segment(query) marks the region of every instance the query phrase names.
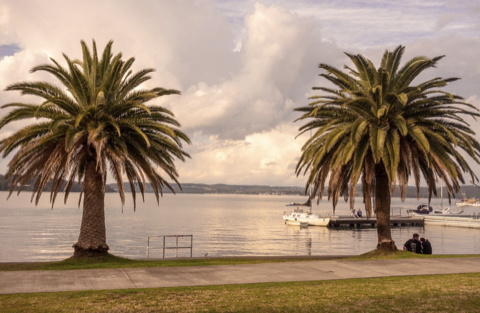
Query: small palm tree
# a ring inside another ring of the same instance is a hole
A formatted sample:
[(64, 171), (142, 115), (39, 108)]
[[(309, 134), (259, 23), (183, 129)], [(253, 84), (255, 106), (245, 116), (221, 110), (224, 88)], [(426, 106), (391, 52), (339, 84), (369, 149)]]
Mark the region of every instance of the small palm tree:
[(189, 156), (182, 148), (182, 142), (190, 143), (189, 138), (178, 129), (179, 125), (172, 113), (164, 108), (146, 103), (161, 96), (181, 93), (179, 91), (160, 88), (143, 89), (138, 86), (150, 79), (149, 73), (154, 69), (146, 69), (133, 73), (131, 69), (134, 59), (122, 60), (122, 54), (113, 55), (111, 49), (113, 42), (108, 42), (99, 60), (95, 42), (91, 53), (85, 42), (81, 41), (83, 60), (72, 60), (64, 54), (68, 67), (65, 68), (52, 58), (53, 64), (46, 64), (35, 67), (31, 72), (44, 71), (54, 75), (64, 87), (59, 87), (44, 81), (18, 83), (8, 86), (6, 90), (19, 91), (24, 95), (34, 95), (43, 99), (40, 104), (13, 103), (5, 104), (2, 108), (14, 108), (0, 120), (0, 129), (10, 123), (32, 118), (38, 121), (25, 127), (0, 142), (0, 150), (4, 157), (15, 153), (8, 166), (7, 177), (12, 177), (10, 195), (18, 185), (18, 193), (29, 181), (34, 180), (32, 200), (37, 204), (47, 183), (52, 180), (50, 199), (52, 206), (63, 183), (65, 190), (65, 203), (75, 179), (83, 183), (78, 205), (84, 193), (82, 224), (78, 241), (74, 246), (74, 256), (88, 256), (105, 254), (109, 248), (106, 241), (104, 202), (107, 168), (116, 182), (123, 207), (125, 200), (123, 183), (124, 177), (129, 182), (135, 207), (136, 203), (135, 185), (139, 188), (143, 198), (147, 179), (150, 183), (158, 202), (164, 186), (173, 191), (172, 187), (156, 169), (161, 169), (165, 175), (180, 186), (174, 160), (179, 159), (183, 161)]
[(436, 182), (440, 179), (445, 182), (449, 198), (459, 190), (459, 181), (465, 183), (461, 172), (468, 172), (474, 181), (478, 179), (460, 151), (479, 163), (480, 145), (474, 137), (474, 133), (460, 115), (479, 116), (478, 109), (463, 101), (462, 97), (445, 92), (440, 89), (459, 78), (436, 78), (416, 84), (412, 83), (424, 70), (434, 67), (443, 56), (430, 59), (422, 56), (413, 58), (400, 68), (400, 63), (405, 47), (399, 46), (393, 52), (385, 51), (380, 66), (377, 70), (371, 61), (360, 55), (347, 55), (356, 68), (345, 67), (349, 74), (326, 64), (318, 65), (327, 72), (319, 75), (332, 83), (333, 87), (316, 87), (312, 89), (322, 91), (321, 95), (311, 97), (312, 102), (307, 106), (294, 109), (304, 114), (298, 120), (308, 120), (300, 129), (300, 134), (311, 130), (315, 133), (304, 145), (296, 169), (297, 175), (309, 172), (307, 187), (314, 185), (314, 194), (320, 199), (328, 179), (328, 200), (332, 199), (334, 211), (340, 196), (350, 200), (350, 208), (354, 207), (357, 185), (360, 179), (367, 216), (372, 216), (372, 198), (375, 198), (375, 210), (377, 218), (378, 249), (396, 250), (390, 228), (390, 214), (391, 194), (398, 183), (402, 200), (405, 200), (407, 183), (413, 174), (418, 198), (421, 175), (425, 179), (429, 189), (429, 203), (433, 192), (436, 196)]

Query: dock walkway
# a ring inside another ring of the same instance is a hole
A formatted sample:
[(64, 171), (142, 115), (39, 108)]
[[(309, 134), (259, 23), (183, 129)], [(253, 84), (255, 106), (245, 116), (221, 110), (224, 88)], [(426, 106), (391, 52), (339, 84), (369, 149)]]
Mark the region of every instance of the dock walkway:
[(352, 279), (398, 276), (474, 273), (480, 272), (480, 257), (464, 257), (460, 258), (441, 258), (353, 261), (332, 260), (234, 265), (183, 267), (133, 268), (78, 270), (34, 271), (0, 271), (0, 294), (51, 292), (93, 290), (124, 289), (167, 287), (194, 286), (283, 282)]
[[(328, 226), (333, 228), (342, 227), (376, 227), (377, 222), (375, 217), (369, 218), (368, 219), (365, 217), (357, 218), (346, 216), (332, 216)], [(391, 226), (395, 227), (406, 226), (424, 226), (424, 218), (415, 216), (405, 217), (398, 217), (392, 216), (390, 218), (391, 222)]]
[(467, 216), (447, 216), (449, 215), (443, 216), (435, 216), (427, 215), (423, 217), (426, 225), (427, 224), (433, 225), (450, 226), (468, 228), (480, 228), (480, 220), (475, 215), (475, 218)]

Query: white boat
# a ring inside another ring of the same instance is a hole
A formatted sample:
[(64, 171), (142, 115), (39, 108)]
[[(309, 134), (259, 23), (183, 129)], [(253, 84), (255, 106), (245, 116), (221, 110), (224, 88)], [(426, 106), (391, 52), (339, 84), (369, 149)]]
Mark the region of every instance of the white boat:
[(471, 228), (480, 228), (480, 221), (477, 216), (467, 217), (469, 216), (461, 217), (433, 215), (433, 216), (428, 215), (423, 216), (425, 224), (439, 225), (446, 226), (451, 226)]
[(436, 215), (456, 215), (463, 214), (464, 212), (464, 210), (462, 209), (457, 210), (459, 211), (450, 211), (450, 208), (448, 207), (441, 210), (436, 210), (433, 212), (435, 216)]
[(413, 214), (414, 216), (427, 215), (460, 215), (464, 213), (464, 209), (460, 209), (457, 211), (451, 211), (449, 207), (447, 207), (443, 209), (439, 209), (433, 210), (432, 206), (424, 205), (423, 204), (418, 206), (416, 210), (411, 209), (407, 210), (407, 212)]
[(457, 202), (456, 205), (458, 207), (468, 206), (471, 207), (480, 207), (480, 201), (476, 200), (478, 201), (472, 202)]
[(302, 222), (297, 220), (291, 219), (287, 220), (285, 220), (285, 223), (288, 225), (295, 226), (306, 227), (308, 226), (308, 222)]
[(462, 193), (463, 197), (461, 201), (456, 203), (456, 206), (459, 207), (467, 206), (472, 207), (480, 207), (480, 200), (476, 198), (467, 198), (465, 193)]
[[(305, 204), (294, 203), (286, 205), (288, 207), (294, 207), (293, 211), (290, 212), (284, 211), (283, 219), (287, 225), (304, 226), (308, 225), (309, 226), (322, 226), (327, 227), (330, 221), (330, 216), (322, 216), (315, 214), (311, 212), (311, 203), (309, 199)], [(300, 207), (309, 207), (310, 210), (304, 209)]]

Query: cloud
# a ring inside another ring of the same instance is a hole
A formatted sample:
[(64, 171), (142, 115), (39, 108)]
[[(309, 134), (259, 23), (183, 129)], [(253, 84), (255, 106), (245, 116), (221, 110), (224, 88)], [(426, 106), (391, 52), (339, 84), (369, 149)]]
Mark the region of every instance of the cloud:
[(424, 55), (431, 57), (445, 55), (445, 58), (439, 61), (436, 69), (429, 70), (418, 78), (422, 80), (439, 76), (442, 77), (458, 77), (462, 80), (450, 84), (443, 89), (460, 95), (466, 98), (480, 94), (479, 82), (480, 76), (480, 62), (478, 62), (478, 51), (480, 51), (480, 38), (472, 38), (466, 37), (456, 34), (452, 34), (433, 39), (427, 39), (408, 44), (407, 49), (404, 59), (406, 60), (418, 55)]
[[(182, 97), (169, 97), (159, 102), (173, 109), (194, 141), (191, 151), (193, 160), (179, 166), (181, 175), (186, 181), (225, 182), (261, 182), (267, 180), (275, 185), (276, 178), (282, 183), (295, 183), (288, 165), (299, 153), (299, 143), (294, 140), (293, 107), (305, 102), (305, 94), (312, 85), (317, 73), (316, 65), (323, 58), (328, 63), (344, 57), (335, 51), (335, 45), (321, 42), (318, 25), (314, 19), (293, 14), (282, 8), (256, 5), (254, 12), (245, 18), (245, 35), (239, 52), (234, 52), (236, 35), (225, 16), (215, 9), (211, 2), (165, 1), (146, 2), (141, 5), (126, 3), (119, 5), (112, 1), (97, 3), (95, 12), (90, 10), (93, 2), (82, 3), (72, 15), (68, 5), (62, 1), (52, 1), (45, 3), (32, 3), (28, 10), (16, 2), (10, 0), (3, 7), (1, 34), (9, 34), (9, 40), (1, 43), (21, 47), (22, 50), (0, 60), (0, 89), (14, 82), (29, 80), (55, 80), (44, 73), (29, 74), (29, 70), (36, 65), (48, 62), (50, 56), (63, 63), (62, 51), (74, 59), (81, 56), (79, 41), (95, 38), (100, 51), (108, 40), (114, 39), (114, 52), (122, 52), (125, 57), (136, 56), (136, 69), (155, 67), (157, 71), (149, 85), (182, 89)], [(2, 104), (19, 100), (19, 93), (1, 91), (0, 98)], [(0, 133), (2, 139), (29, 121), (6, 126)], [(21, 97), (24, 102), (38, 102), (40, 99)], [(0, 167), (3, 173), (8, 160), (1, 160)], [(229, 177), (234, 160), (236, 176)], [(288, 134), (281, 133), (287, 124)], [(0, 116), (8, 111), (2, 110)]]
[[(321, 1), (261, 0), (266, 5), (276, 5), (303, 16), (314, 17), (321, 28), (323, 40), (329, 39), (334, 41), (344, 49), (355, 47), (363, 49), (405, 43), (424, 38), (434, 38), (453, 32), (460, 32), (471, 37), (478, 37), (478, 31), (479, 19), (472, 14), (478, 9), (478, 1), (472, 0), (451, 1), (447, 0), (433, 0), (429, 1), (411, 0), (400, 1), (366, 0), (342, 1), (343, 0)], [(254, 1), (250, 0), (224, 0), (216, 2), (216, 6), (223, 12), (229, 16), (232, 21), (239, 21), (238, 17), (251, 13)], [(449, 21), (451, 15), (454, 20)]]
[(88, 0), (75, 7), (75, 13), (71, 9), (71, 4), (63, 1), (51, 1), (30, 3), (27, 11), (24, 4), (14, 1), (8, 1), (3, 6), (8, 17), (0, 29), (2, 33), (11, 33), (14, 39), (2, 44), (15, 44), (26, 50), (42, 52), (62, 61), (61, 52), (73, 57), (81, 56), (79, 41), (83, 39), (89, 43), (95, 38), (100, 49), (110, 40), (114, 40), (114, 52), (122, 52), (125, 57), (137, 57), (137, 68), (156, 67), (155, 82), (161, 86), (183, 89), (199, 81), (210, 83), (217, 83), (228, 77), (236, 68), (238, 61), (237, 55), (231, 53), (234, 47), (231, 30), (227, 19), (215, 9), (210, 1), (146, 1), (141, 4), (130, 2), (119, 3), (112, 0), (99, 2)]
[(436, 23), (435, 22), (434, 29), (438, 31), (443, 29), (450, 23), (455, 20), (455, 17), (456, 16), (444, 14)]
[(218, 136), (218, 138), (240, 140), (251, 134), (268, 131), (283, 123), (289, 123), (295, 119), (293, 108), (306, 103), (306, 94), (315, 81), (319, 61), (336, 64), (340, 64), (344, 57), (340, 50), (333, 44), (322, 42), (318, 25), (314, 18), (301, 17), (277, 6), (268, 7), (261, 4), (255, 4), (255, 12), (245, 17), (246, 35), (240, 54), (241, 64), (238, 74), (221, 84), (211, 85), (202, 82), (188, 89), (182, 98), (177, 99), (171, 104), (174, 111), (181, 119), (185, 127), (193, 132), (200, 131), (204, 134)]
[(265, 158), (260, 161), (260, 168), (265, 169), (271, 167), (273, 167), (278, 164), (278, 163), (275, 158)]
[(216, 137), (202, 138), (195, 137), (194, 141), (204, 141), (202, 149), (198, 149), (198, 145), (188, 148), (189, 152), (194, 151), (192, 159), (185, 163), (178, 163), (178, 169), (181, 177), (188, 177), (188, 180), (181, 180), (187, 182), (216, 184), (214, 183), (272, 185), (299, 186), (303, 185), (305, 180), (303, 176), (297, 178), (290, 164), (295, 163), (300, 153), (300, 149), (307, 137), (305, 136), (295, 139), (297, 128), (294, 124), (275, 128), (267, 132), (247, 135), (244, 140), (223, 140)]
[[(24, 4), (14, 1), (5, 1), (0, 4), (0, 45), (18, 46), (22, 50), (0, 60), (0, 104), (20, 100), (19, 93), (3, 91), (6, 86), (19, 81), (44, 80), (57, 82), (50, 76), (42, 73), (29, 74), (30, 69), (39, 64), (50, 62), (47, 58), (52, 57), (63, 63), (62, 51), (74, 59), (81, 56), (80, 40), (84, 39), (89, 44), (95, 39), (100, 52), (109, 40), (115, 40), (113, 48), (114, 53), (122, 52), (125, 57), (136, 57), (135, 70), (152, 67), (157, 69), (147, 87), (157, 86), (179, 89), (183, 91), (200, 82), (208, 84), (219, 84), (231, 78), (232, 73), (238, 73), (240, 61), (239, 53), (234, 53), (234, 35), (226, 18), (216, 10), (211, 1), (148, 1), (141, 4), (130, 2), (119, 3), (112, 0), (99, 2), (95, 1), (84, 1), (72, 11), (70, 3), (62, 1), (30, 2), (27, 9)], [(0, 132), (0, 138), (7, 136), (30, 121), (26, 121), (6, 126)], [(38, 103), (41, 99), (22, 97), (21, 101)], [(5, 165), (9, 160), (1, 160), (0, 172), (5, 172)], [(159, 103), (171, 100), (176, 96), (171, 96)], [(9, 111), (2, 109), (0, 117)]]

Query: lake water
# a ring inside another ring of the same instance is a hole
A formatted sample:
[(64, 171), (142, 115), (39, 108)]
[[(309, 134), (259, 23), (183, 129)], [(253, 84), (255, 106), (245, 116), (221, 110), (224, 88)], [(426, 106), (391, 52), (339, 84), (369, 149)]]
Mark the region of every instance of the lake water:
[[(106, 195), (106, 212), (107, 240), (112, 254), (132, 258), (146, 258), (147, 236), (170, 234), (183, 235), (193, 234), (193, 256), (203, 256), (207, 251), (209, 256), (298, 255), (348, 255), (365, 253), (376, 248), (377, 237), (375, 229), (330, 229), (323, 227), (302, 228), (284, 225), (282, 217), (285, 204), (293, 202), (304, 202), (306, 197), (290, 196), (202, 195), (185, 194), (177, 195), (165, 194), (158, 207), (153, 194), (146, 194), (145, 203), (140, 201), (134, 213), (132, 201), (128, 198), (123, 213), (118, 195), (110, 193)], [(78, 194), (72, 193), (66, 205), (60, 196), (53, 211), (48, 201), (50, 194), (45, 194), (37, 207), (30, 202), (30, 193), (23, 193), (19, 196), (14, 195), (7, 201), (7, 192), (0, 192), (0, 262), (62, 260), (73, 254), (72, 246), (78, 238), (82, 210), (77, 208)], [(425, 225), (425, 227), (412, 227), (392, 228), (393, 238), (399, 247), (416, 232), (430, 240), (435, 254), (480, 254), (480, 229), (474, 229)], [(162, 257), (161, 240), (153, 238), (151, 244), (150, 257), (155, 258)], [(392, 199), (392, 205), (411, 209), (418, 205), (416, 199), (408, 199), (402, 204), (399, 199)], [(314, 207), (314, 212), (331, 212), (331, 204), (325, 201)], [(349, 214), (349, 205), (341, 200), (335, 214)], [(189, 256), (190, 250), (179, 250), (179, 256)], [(189, 245), (189, 239), (180, 238), (179, 245)], [(478, 212), (480, 208), (467, 208), (465, 213)], [(361, 198), (356, 198), (356, 208), (363, 206)], [(166, 257), (175, 256), (174, 250), (168, 250)], [(175, 239), (171, 238), (166, 245), (173, 245)]]

